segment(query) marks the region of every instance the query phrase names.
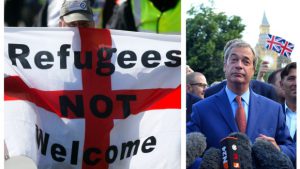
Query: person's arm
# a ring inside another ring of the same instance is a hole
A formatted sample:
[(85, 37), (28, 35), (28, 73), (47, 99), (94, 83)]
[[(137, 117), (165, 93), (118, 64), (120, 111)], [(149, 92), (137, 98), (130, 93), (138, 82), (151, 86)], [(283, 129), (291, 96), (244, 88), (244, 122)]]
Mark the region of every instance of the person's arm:
[(257, 80), (264, 82), (264, 78), (263, 78), (268, 70), (269, 70), (269, 65), (268, 67), (269, 62), (267, 61), (262, 61), (260, 65), (259, 70), (257, 76)]

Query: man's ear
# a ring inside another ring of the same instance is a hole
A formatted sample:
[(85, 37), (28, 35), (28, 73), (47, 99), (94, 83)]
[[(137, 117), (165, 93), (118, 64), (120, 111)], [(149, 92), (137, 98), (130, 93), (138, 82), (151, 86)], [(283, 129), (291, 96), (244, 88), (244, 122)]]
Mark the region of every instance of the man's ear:
[(189, 84), (186, 85), (186, 90), (187, 92), (191, 92), (191, 85)]
[(283, 87), (283, 80), (280, 80), (280, 86), (282, 90)]
[(224, 63), (223, 66), (223, 72), (226, 72), (226, 63)]

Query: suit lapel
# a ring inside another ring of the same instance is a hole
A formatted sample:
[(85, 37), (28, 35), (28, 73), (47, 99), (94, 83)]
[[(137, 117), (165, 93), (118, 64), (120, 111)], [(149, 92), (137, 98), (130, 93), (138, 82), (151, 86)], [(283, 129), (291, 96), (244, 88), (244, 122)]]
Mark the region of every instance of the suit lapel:
[(229, 102), (227, 95), (225, 91), (225, 88), (223, 88), (220, 92), (215, 95), (217, 101), (215, 102), (219, 110), (219, 112), (225, 120), (227, 124), (233, 132), (237, 132), (238, 130), (236, 123), (234, 119), (233, 114), (230, 103)]
[(250, 98), (249, 107), (248, 116), (247, 127), (246, 132), (250, 139), (251, 138), (252, 138), (253, 131), (256, 131), (256, 129), (255, 129), (257, 125), (256, 122), (258, 121), (259, 115), (259, 111), (256, 111), (262, 106), (258, 106), (260, 105), (259, 99), (256, 98), (258, 97), (250, 88)]

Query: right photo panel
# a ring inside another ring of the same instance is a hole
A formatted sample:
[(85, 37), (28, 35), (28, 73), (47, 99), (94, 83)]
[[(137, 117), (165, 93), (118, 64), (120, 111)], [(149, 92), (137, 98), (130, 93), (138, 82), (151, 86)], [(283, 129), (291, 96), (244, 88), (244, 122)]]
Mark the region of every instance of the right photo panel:
[(297, 120), (297, 62), (300, 52), (297, 46), (300, 42), (300, 38), (296, 36), (300, 27), (296, 25), (296, 17), (299, 13), (295, 6), (296, 0), (287, 0), (282, 3), (278, 3), (268, 0), (261, 1), (257, 0), (249, 1), (229, 0), (225, 1), (217, 0), (206, 0), (198, 1), (192, 0), (187, 3), (186, 10), (186, 121), (186, 168), (193, 169), (296, 169)]

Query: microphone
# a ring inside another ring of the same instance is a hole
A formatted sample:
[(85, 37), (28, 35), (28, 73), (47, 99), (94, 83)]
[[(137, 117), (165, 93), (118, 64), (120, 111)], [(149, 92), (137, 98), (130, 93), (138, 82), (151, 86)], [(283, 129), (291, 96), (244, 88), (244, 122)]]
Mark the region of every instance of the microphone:
[(204, 153), (200, 167), (200, 169), (223, 169), (222, 163), (221, 150), (212, 147), (210, 148)]
[(251, 169), (253, 168), (252, 151), (252, 147), (251, 142), (249, 138), (246, 134), (239, 132), (236, 132), (229, 134), (229, 137), (232, 137), (237, 138), (237, 146), (239, 147), (237, 150), (239, 157), (241, 169)]
[(237, 141), (238, 139), (234, 137), (226, 137), (222, 139), (220, 143), (221, 145), (222, 154), (222, 158), (223, 168), (226, 169), (241, 169), (240, 161), (239, 156), (237, 149), (241, 148), (239, 146), (238, 148)]
[(251, 154), (252, 154), (251, 147), (251, 143), (248, 137), (244, 134), (235, 132), (236, 133), (232, 133), (227, 137), (225, 138), (220, 141), (222, 153), (223, 167), (225, 169), (252, 169), (252, 161)]
[(278, 150), (272, 143), (261, 139), (257, 139), (252, 147), (252, 156), (255, 162), (254, 163), (255, 167), (256, 165), (256, 169), (294, 169), (294, 167), (291, 161), (288, 156)]
[(207, 146), (206, 142), (206, 138), (202, 133), (198, 132), (191, 132), (193, 133), (188, 133), (186, 137), (186, 166), (188, 167), (192, 165), (196, 158), (201, 156), (205, 150)]

